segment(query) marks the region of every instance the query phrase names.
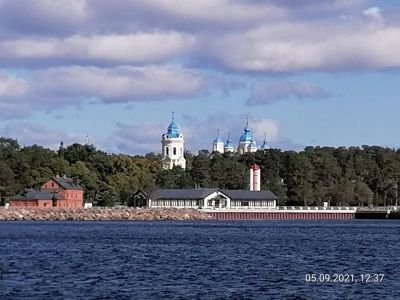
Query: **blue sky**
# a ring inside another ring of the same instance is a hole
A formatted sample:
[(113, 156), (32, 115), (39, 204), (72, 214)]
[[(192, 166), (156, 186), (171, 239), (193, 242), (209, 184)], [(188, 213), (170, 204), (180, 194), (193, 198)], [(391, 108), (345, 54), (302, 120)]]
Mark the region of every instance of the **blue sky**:
[(396, 148), (400, 147), (400, 138), (397, 133), (400, 123), (397, 112), (400, 108), (398, 98), (400, 93), (398, 69), (400, 65), (400, 1), (344, 0), (313, 0), (302, 2), (291, 0), (206, 0), (199, 2), (179, 0), (148, 1), (124, 0), (87, 0), (5, 0), (0, 3), (0, 135), (16, 138), (24, 145), (37, 144), (56, 149), (62, 139), (66, 145), (76, 142), (84, 144), (86, 134), (98, 148), (117, 153), (138, 154), (160, 151), (160, 139), (171, 119), (171, 111), (175, 111), (177, 124), (184, 135), (188, 150), (210, 149), (218, 128), (225, 140), (229, 131), (236, 144), (248, 118), (259, 146), (266, 132), (269, 145), (276, 148), (299, 150), (308, 145), (341, 146), (381, 145)]

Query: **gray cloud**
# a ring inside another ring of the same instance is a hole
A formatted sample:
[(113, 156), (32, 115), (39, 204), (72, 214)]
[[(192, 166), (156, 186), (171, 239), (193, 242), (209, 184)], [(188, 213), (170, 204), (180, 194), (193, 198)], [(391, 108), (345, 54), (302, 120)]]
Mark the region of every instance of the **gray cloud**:
[(234, 84), (230, 84), (222, 80), (204, 76), (194, 71), (176, 66), (159, 66), (150, 65), (143, 67), (119, 67), (108, 69), (104, 69), (93, 67), (68, 67), (36, 70), (31, 72), (22, 78), (0, 72), (0, 104), (1, 110), (0, 115), (7, 117), (13, 117), (27, 116), (27, 112), (35, 110), (45, 110), (50, 111), (68, 105), (77, 105), (86, 99), (90, 99), (105, 103), (112, 103), (156, 101), (176, 99), (190, 99), (204, 93), (211, 89), (221, 87), (222, 89), (233, 88)]
[(377, 7), (370, 8), (368, 0), (313, 0), (309, 1), (279, 0), (262, 1), (258, 0), (207, 0), (192, 2), (181, 0), (149, 1), (133, 0), (61, 0), (56, 2), (51, 0), (0, 0), (0, 66), (42, 68), (46, 66), (81, 65), (103, 67), (133, 65), (142, 66), (148, 64), (171, 62), (209, 68), (220, 71), (242, 73), (289, 73), (315, 71), (322, 72), (387, 69), (400, 67), (400, 53), (392, 50), (400, 48), (400, 28), (398, 23), (385, 20), (385, 12)]
[(59, 0), (55, 1), (51, 0), (0, 0), (0, 27), (13, 36), (20, 35), (65, 35), (70, 34), (78, 30), (85, 20), (87, 15), (85, 0)]
[(0, 26), (15, 34), (28, 35), (59, 35), (63, 36), (79, 34), (84, 35), (101, 35), (111, 32), (122, 33), (160, 28), (194, 32), (216, 30), (240, 30), (279, 20), (308, 19), (312, 16), (325, 15), (331, 13), (343, 13), (357, 9), (369, 2), (365, 0), (313, 0), (307, 1), (285, 0), (207, 0), (192, 2), (181, 0), (149, 0), (145, 1), (137, 0), (55, 0), (1, 0), (0, 5)]
[(254, 84), (251, 90), (251, 94), (249, 98), (246, 103), (248, 105), (265, 105), (280, 101), (286, 99), (290, 98), (299, 99), (327, 99), (330, 95), (326, 91), (319, 87), (310, 83), (304, 82), (280, 81), (276, 82), (268, 82), (258, 83)]

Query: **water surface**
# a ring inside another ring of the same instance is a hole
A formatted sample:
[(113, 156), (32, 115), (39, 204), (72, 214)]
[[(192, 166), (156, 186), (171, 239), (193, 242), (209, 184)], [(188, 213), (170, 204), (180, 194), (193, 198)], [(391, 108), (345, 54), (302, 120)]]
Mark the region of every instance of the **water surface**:
[[(289, 299), (400, 299), (399, 242), (400, 222), (385, 220), (351, 220), (345, 221), (325, 220), (277, 221), (267, 220), (263, 221), (129, 222), (26, 222), (0, 222), (0, 299), (30, 299), (34, 300), (57, 299)], [(360, 281), (360, 274), (385, 274), (382, 282), (332, 283), (307, 283), (305, 279), (307, 273), (322, 274), (352, 274)]]

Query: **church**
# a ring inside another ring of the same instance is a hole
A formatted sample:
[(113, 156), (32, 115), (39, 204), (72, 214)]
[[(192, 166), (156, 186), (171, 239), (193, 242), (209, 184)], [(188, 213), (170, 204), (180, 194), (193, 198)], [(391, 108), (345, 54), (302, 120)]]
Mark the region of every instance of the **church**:
[[(185, 141), (182, 133), (180, 133), (178, 127), (175, 122), (174, 113), (172, 113), (172, 120), (167, 129), (167, 132), (163, 134), (161, 142), (162, 146), (162, 165), (163, 169), (170, 170), (175, 166), (181, 166), (184, 170), (186, 167), (186, 161), (184, 157), (184, 151), (185, 153), (184, 145)], [(258, 150), (268, 150), (270, 147), (266, 139), (266, 133), (263, 143), (260, 148), (258, 148), (252, 132), (249, 126), (248, 118), (247, 120), (246, 126), (239, 140), (238, 148), (237, 146), (236, 150), (230, 138), (230, 133), (228, 133), (228, 138), (225, 144), (219, 135), (219, 129), (213, 144), (212, 151), (222, 153), (232, 153), (236, 152), (242, 155), (249, 152), (255, 152)]]
[[(266, 150), (271, 149), (267, 142), (266, 137), (266, 133), (263, 143), (260, 148), (258, 148), (252, 132), (249, 126), (248, 118), (247, 120), (246, 126), (239, 140), (239, 144), (237, 148), (237, 152), (241, 155), (248, 152), (255, 152), (258, 150)], [(219, 129), (217, 135), (214, 141), (212, 151), (222, 153), (235, 152), (235, 149), (230, 138), (230, 133), (228, 133), (228, 138), (225, 145), (219, 134)]]

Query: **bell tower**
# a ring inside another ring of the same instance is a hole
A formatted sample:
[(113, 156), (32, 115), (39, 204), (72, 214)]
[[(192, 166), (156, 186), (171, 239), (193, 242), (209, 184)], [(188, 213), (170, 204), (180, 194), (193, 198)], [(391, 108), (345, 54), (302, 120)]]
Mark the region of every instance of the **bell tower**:
[(161, 143), (162, 145), (162, 165), (163, 169), (169, 170), (176, 166), (181, 166), (184, 170), (186, 167), (186, 161), (184, 157), (184, 137), (179, 131), (174, 119), (174, 112), (172, 112), (172, 120), (170, 124), (167, 129), (167, 133), (163, 134)]

